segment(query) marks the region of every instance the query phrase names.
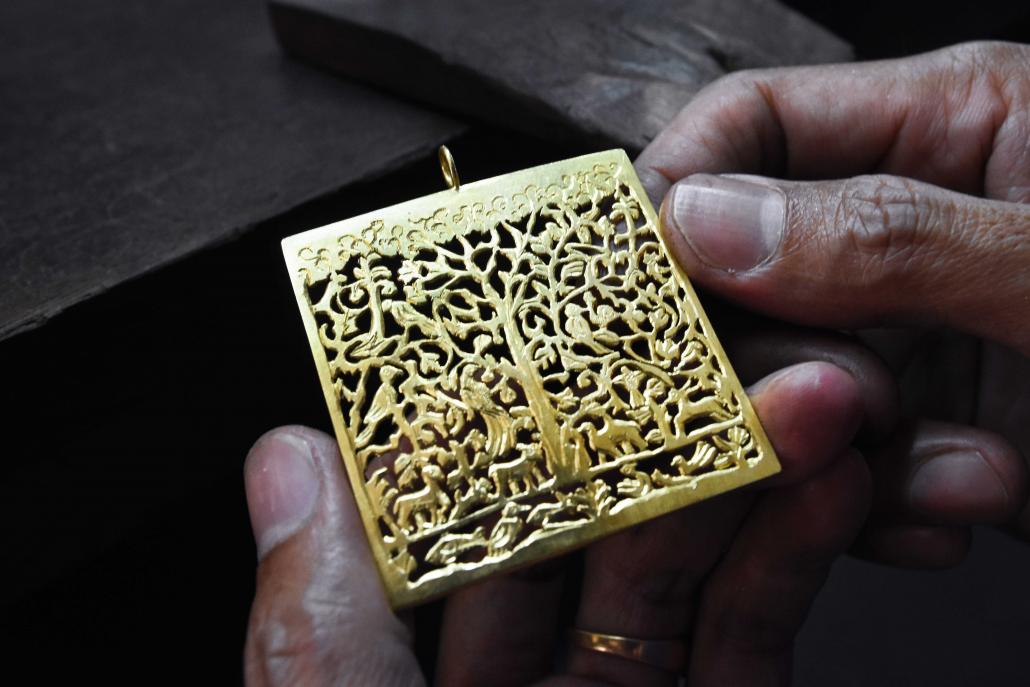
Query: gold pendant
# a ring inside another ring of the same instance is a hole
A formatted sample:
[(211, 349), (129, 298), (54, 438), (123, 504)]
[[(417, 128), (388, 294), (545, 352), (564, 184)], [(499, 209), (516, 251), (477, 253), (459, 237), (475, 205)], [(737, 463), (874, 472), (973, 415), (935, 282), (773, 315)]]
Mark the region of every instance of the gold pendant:
[(395, 608), (420, 603), (484, 577), (558, 555), (614, 532), (778, 472), (778, 461), (687, 279), (670, 257), (653, 209), (624, 150), (595, 153), (461, 186), (449, 151), (441, 147), (440, 159), (448, 190), (289, 237), (282, 246), (351, 485), (385, 586)]

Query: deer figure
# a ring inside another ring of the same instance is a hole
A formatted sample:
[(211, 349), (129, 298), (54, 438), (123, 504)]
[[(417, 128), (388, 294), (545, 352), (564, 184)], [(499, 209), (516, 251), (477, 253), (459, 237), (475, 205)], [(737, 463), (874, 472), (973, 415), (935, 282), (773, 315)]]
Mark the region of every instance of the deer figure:
[(439, 524), (452, 502), (445, 490), (440, 485), (445, 479), (443, 472), (436, 464), (429, 464), (422, 468), (421, 475), (424, 485), (421, 489), (397, 496), (392, 505), (392, 509), (396, 515), (396, 521), (401, 528), (407, 528), (413, 517), (417, 528), (427, 527), (427, 514), (429, 527)]
[(677, 411), (671, 422), (673, 430), (678, 433), (685, 426), (693, 420), (702, 417), (710, 417), (713, 422), (725, 421), (733, 418), (734, 414), (728, 409), (726, 401), (716, 394), (706, 395), (696, 401), (689, 398), (690, 393), (695, 393), (699, 390), (706, 390), (705, 383), (700, 380), (696, 383), (682, 389), (674, 389), (669, 392), (668, 401), (676, 403)]
[(488, 475), (496, 488), (498, 496), (503, 496), (506, 489), (513, 495), (530, 491), (539, 483), (544, 481), (544, 476), (538, 465), (542, 458), (538, 448), (524, 446), (521, 455), (513, 461), (493, 463), (488, 467)]

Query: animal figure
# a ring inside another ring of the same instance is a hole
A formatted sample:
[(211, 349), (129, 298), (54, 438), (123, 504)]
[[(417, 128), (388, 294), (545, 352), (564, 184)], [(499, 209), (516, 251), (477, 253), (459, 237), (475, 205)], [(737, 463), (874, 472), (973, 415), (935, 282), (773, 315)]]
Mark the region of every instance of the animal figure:
[(509, 412), (493, 400), (493, 392), (487, 384), (476, 378), (477, 368), (470, 365), (461, 371), (459, 395), (464, 408), (471, 413), (481, 416), (486, 427), (487, 433), (485, 451), (492, 456), (503, 455), (511, 449), (514, 440), (513, 419)]
[(562, 501), (537, 504), (532, 510), (526, 519), (527, 524), (532, 526), (546, 529), (552, 526), (552, 518), (562, 513), (566, 510), (566, 506)]
[(401, 374), (401, 370), (391, 366), (384, 366), (380, 371), (381, 384), (370, 402), (367, 410), (361, 420), (363, 427), (355, 438), (357, 447), (362, 448), (368, 445), (374, 437), (380, 423), (391, 418), (403, 435), (414, 436), (415, 434), (405, 414), (399, 401), (394, 382), (397, 376)]
[(491, 500), (491, 482), (484, 478), (479, 478), (472, 481), (469, 486), (468, 490), (463, 493), (459, 492), (451, 516), (452, 519), (458, 519), (462, 517), (472, 510), (474, 506), (487, 503)]
[(474, 478), (474, 471), (468, 460), (468, 448), (463, 445), (456, 445), (451, 455), (456, 467), (447, 474), (447, 486), (452, 490), (457, 489), (463, 481), (464, 482), (471, 484)]
[[(667, 402), (677, 403), (677, 411), (672, 420), (672, 428), (682, 428), (696, 418), (708, 416), (717, 422), (731, 419), (736, 413), (724, 399), (720, 397), (722, 374), (716, 367), (715, 356), (706, 355), (695, 368), (689, 370), (690, 380), (686, 386), (670, 390)], [(700, 393), (705, 394), (694, 401), (689, 397)]]
[(718, 453), (715, 447), (703, 441), (696, 444), (694, 452), (689, 460), (680, 455), (673, 458), (670, 465), (675, 469), (676, 474), (667, 474), (657, 469), (652, 473), (651, 477), (655, 485), (662, 487), (669, 487), (695, 483), (699, 472), (712, 465), (714, 460)]
[(677, 404), (677, 411), (672, 420), (672, 426), (677, 432), (697, 418), (708, 417), (714, 422), (726, 421), (733, 418), (734, 414), (728, 410), (726, 402), (717, 395), (707, 395), (695, 401), (689, 398), (689, 394), (694, 392), (701, 386), (693, 386), (678, 390), (670, 391), (668, 400)]
[(488, 542), (485, 535), (484, 527), (477, 527), (472, 533), (456, 533), (443, 535), (426, 554), (426, 561), (439, 565), (449, 565), (456, 562), (461, 555), (476, 548), (487, 546)]
[(586, 433), (590, 447), (598, 454), (606, 454), (617, 457), (647, 448), (647, 441), (641, 436), (639, 426), (635, 422), (611, 418), (607, 418), (604, 427), (599, 430), (592, 424), (586, 424)]
[(416, 528), (439, 525), (452, 502), (440, 483), (446, 480), (442, 470), (433, 463), (422, 468), (421, 475), (424, 485), (420, 490), (398, 495), (391, 506), (399, 527), (407, 529), (413, 517)]
[(371, 502), (382, 516), (383, 520), (394, 536), (399, 533), (399, 529), (390, 510), (390, 505), (398, 493), (397, 489), (388, 478), (389, 468), (381, 467), (373, 473), (366, 483), (366, 488)]
[(496, 488), (497, 496), (503, 496), (507, 489), (512, 495), (526, 492), (534, 488), (539, 483), (544, 481), (545, 477), (538, 465), (542, 459), (539, 449), (534, 447), (527, 447), (520, 445), (523, 449), (519, 457), (511, 461), (492, 463), (488, 469), (488, 476)]
[(624, 463), (619, 469), (619, 472), (629, 478), (620, 481), (617, 485), (617, 490), (620, 495), (632, 498), (638, 498), (652, 491), (653, 487), (652, 480), (648, 474), (639, 470), (636, 462)]
[(694, 452), (689, 461), (682, 456), (676, 456), (671, 462), (671, 466), (677, 469), (680, 475), (687, 476), (695, 474), (700, 470), (705, 468), (711, 465), (717, 453), (715, 447), (703, 441), (696, 443)]
[(509, 502), (504, 505), (499, 518), (492, 529), (487, 547), (487, 556), (492, 557), (504, 554), (511, 550), (525, 525), (521, 515), (530, 509), (529, 506), (518, 504), (514, 502)]
[(564, 327), (574, 342), (585, 346), (598, 353), (605, 351), (604, 347), (598, 344), (595, 340), (593, 328), (585, 316), (587, 311), (584, 307), (574, 303), (570, 303), (565, 306), (564, 313)]
[(535, 505), (526, 519), (527, 524), (544, 530), (564, 528), (582, 521), (581, 516), (588, 512), (587, 508), (562, 494), (558, 493), (556, 502), (547, 502)]

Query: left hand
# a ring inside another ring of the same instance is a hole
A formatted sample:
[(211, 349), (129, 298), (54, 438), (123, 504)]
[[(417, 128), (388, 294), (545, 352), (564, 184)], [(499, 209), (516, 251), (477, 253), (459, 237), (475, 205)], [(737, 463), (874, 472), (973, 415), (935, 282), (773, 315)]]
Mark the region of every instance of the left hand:
[[(564, 645), (564, 627), (570, 620), (581, 629), (633, 637), (690, 642), (689, 685), (783, 685), (790, 681), (793, 640), (834, 559), (850, 545), (868, 512), (871, 482), (864, 460), (849, 446), (865, 417), (884, 417), (885, 407), (870, 408), (871, 399), (891, 399), (882, 375), (858, 363), (847, 372), (823, 361), (788, 366), (748, 389), (756, 410), (781, 460), (782, 473), (754, 488), (726, 494), (638, 526), (587, 547), (581, 580), (574, 580), (566, 558), (463, 588), (447, 599), (440, 626), (436, 681), (443, 685), (520, 685), (535, 682), (552, 685), (674, 685), (678, 676), (652, 666)], [(257, 588), (247, 638), (245, 670), (249, 687), (280, 685), (417, 685), (427, 683), (412, 650), (412, 611), (394, 615), (385, 597), (333, 438), (304, 427), (283, 427), (264, 435), (252, 449), (245, 466), (247, 495), (259, 557)], [(559, 599), (569, 590), (579, 590), (575, 619), (561, 618)]]

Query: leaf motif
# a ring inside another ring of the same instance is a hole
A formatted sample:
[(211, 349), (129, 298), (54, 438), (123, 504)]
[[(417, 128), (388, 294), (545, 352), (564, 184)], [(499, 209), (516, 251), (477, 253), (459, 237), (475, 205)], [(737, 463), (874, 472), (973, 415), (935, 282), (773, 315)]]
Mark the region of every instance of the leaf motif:
[(509, 404), (513, 403), (517, 397), (517, 393), (513, 390), (509, 384), (505, 384), (501, 387), (499, 397), (502, 403)]
[(674, 340), (668, 339), (660, 339), (655, 342), (655, 351), (663, 358), (669, 360), (674, 359), (679, 357), (680, 348), (680, 344)]
[(663, 310), (654, 310), (649, 315), (649, 320), (655, 329), (662, 329), (670, 320), (668, 313)]
[(483, 351), (490, 345), (492, 338), (489, 334), (483, 334), (476, 336), (473, 343), (475, 355), (482, 355)]
[(419, 361), (419, 370), (424, 375), (428, 375), (443, 372), (444, 368), (440, 363), (440, 357), (438, 354), (430, 352), (424, 352)]
[(553, 365), (557, 360), (557, 353), (553, 346), (549, 343), (546, 343), (535, 350), (533, 357), (534, 361), (541, 362), (547, 366)]
[(595, 231), (600, 238), (606, 240), (615, 234), (615, 229), (610, 220), (606, 217), (602, 216), (596, 224)]
[(587, 321), (583, 316), (576, 316), (567, 321), (567, 326), (570, 334), (575, 338), (583, 340), (591, 338), (591, 330)]
[(599, 327), (607, 327), (616, 317), (616, 310), (610, 305), (606, 304), (602, 304), (595, 309), (592, 319)]
[(401, 282), (408, 284), (420, 278), (419, 268), (410, 260), (405, 260), (398, 271), (398, 277)]
[(586, 260), (573, 260), (565, 264), (563, 271), (562, 276), (566, 278), (576, 279), (581, 277), (586, 273)]

